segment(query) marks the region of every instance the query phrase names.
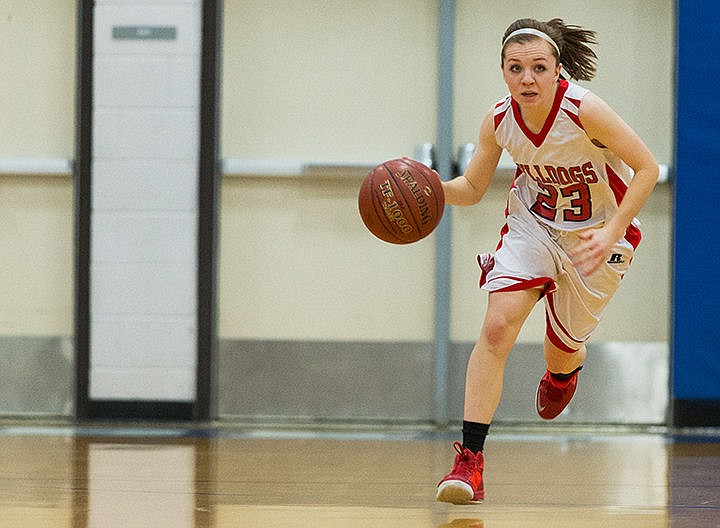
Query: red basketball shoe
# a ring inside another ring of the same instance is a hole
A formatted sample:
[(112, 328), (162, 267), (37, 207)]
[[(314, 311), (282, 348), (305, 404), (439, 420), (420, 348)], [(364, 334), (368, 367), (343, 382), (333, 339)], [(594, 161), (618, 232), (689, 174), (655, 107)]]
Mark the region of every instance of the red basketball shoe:
[(542, 419), (550, 420), (558, 416), (565, 408), (572, 398), (576, 390), (579, 368), (575, 371), (571, 377), (566, 380), (556, 380), (548, 370), (540, 381), (537, 391), (536, 398), (536, 408), (539, 415)]
[(467, 504), (484, 500), (483, 476), (484, 460), (482, 452), (475, 454), (468, 449), (464, 449), (460, 442), (455, 442), (454, 447), (457, 453), (452, 471), (439, 482), (437, 489), (436, 500), (456, 504)]

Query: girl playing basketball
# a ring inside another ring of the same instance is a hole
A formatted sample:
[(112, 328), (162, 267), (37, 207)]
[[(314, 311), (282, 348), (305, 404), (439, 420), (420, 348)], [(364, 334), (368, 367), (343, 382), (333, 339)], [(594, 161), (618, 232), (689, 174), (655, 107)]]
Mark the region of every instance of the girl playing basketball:
[(541, 418), (551, 419), (560, 414), (572, 398), (586, 353), (585, 345), (628, 268), (641, 237), (635, 218), (657, 182), (658, 164), (639, 136), (597, 95), (561, 77), (561, 68), (573, 79), (589, 81), (594, 76), (596, 55), (587, 45), (595, 43), (595, 33), (556, 19), (545, 22), (522, 18), (509, 26), (503, 37), (501, 55), (502, 75), (510, 93), (491, 108), (481, 123), (477, 148), (463, 176), (442, 183), (448, 205), (474, 205), (483, 197), (505, 148), (518, 167), (508, 195), (506, 222), (495, 254), (479, 255), (481, 287), (489, 292), (485, 320), (467, 366), (462, 444), (457, 443), (454, 469), (438, 483), (437, 500), (458, 504), (483, 500), (483, 444), (501, 396), (505, 362), (520, 330), (536, 302), (543, 298), (547, 322), (543, 348), (547, 369), (537, 388), (536, 407)]

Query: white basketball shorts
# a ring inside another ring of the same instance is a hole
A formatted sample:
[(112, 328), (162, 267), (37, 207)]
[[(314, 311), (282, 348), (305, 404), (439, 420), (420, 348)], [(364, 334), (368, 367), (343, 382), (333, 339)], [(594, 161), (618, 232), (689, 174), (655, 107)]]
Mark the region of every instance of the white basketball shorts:
[(631, 263), (635, 249), (640, 239), (639, 229), (634, 224), (627, 232), (632, 235), (622, 239), (613, 247), (605, 264), (591, 276), (583, 276), (571, 262), (567, 252), (581, 242), (576, 231), (556, 230), (539, 222), (520, 201), (512, 190), (509, 195), (507, 222), (501, 232), (501, 239), (494, 255), (478, 255), (478, 261), (482, 270), (480, 285), (486, 291), (510, 291), (537, 288), (541, 290), (546, 312), (546, 335), (555, 346), (568, 352), (573, 352), (581, 348), (597, 326), (610, 300)]

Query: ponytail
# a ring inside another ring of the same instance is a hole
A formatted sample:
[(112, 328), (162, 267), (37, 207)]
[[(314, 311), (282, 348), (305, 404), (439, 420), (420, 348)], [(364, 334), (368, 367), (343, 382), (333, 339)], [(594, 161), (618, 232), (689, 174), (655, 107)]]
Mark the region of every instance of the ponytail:
[(553, 54), (566, 72), (571, 78), (582, 81), (589, 81), (595, 76), (597, 56), (588, 44), (596, 44), (596, 31), (584, 29), (580, 26), (565, 24), (562, 19), (555, 18), (546, 22), (542, 22), (532, 19), (519, 19), (512, 23), (504, 33), (501, 53), (504, 60), (504, 47), (510, 42), (525, 42), (538, 37), (529, 33), (516, 32), (521, 29), (528, 28), (544, 33), (557, 45), (551, 49)]

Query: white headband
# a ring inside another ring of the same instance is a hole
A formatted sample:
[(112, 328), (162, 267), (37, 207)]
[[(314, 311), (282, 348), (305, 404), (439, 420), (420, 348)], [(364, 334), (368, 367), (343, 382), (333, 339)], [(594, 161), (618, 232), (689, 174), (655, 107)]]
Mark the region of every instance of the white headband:
[(558, 56), (560, 56), (560, 51), (558, 46), (554, 40), (544, 32), (531, 28), (521, 28), (514, 31), (508, 35), (502, 43), (503, 49), (507, 43), (511, 38), (515, 36), (524, 34), (533, 35), (541, 38), (549, 43), (554, 47), (557, 52)]

